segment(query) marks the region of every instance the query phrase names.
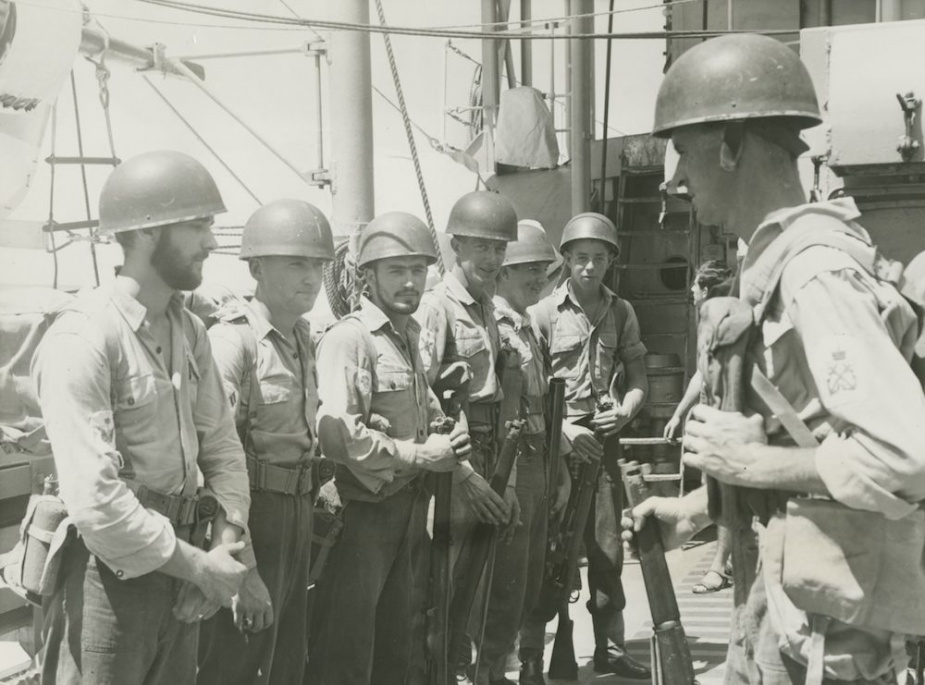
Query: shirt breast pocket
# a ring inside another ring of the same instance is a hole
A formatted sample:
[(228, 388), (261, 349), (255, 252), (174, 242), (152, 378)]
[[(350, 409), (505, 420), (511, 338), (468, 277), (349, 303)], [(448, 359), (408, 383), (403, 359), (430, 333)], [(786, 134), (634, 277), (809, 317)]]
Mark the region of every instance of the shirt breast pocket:
[(115, 387), (114, 410), (114, 423), (117, 428), (124, 428), (140, 429), (153, 424), (157, 394), (155, 378), (151, 373), (146, 375), (130, 376), (117, 383)]
[(487, 351), (486, 341), (478, 329), (457, 325), (454, 332), (455, 343), (458, 356), (463, 359), (468, 360), (480, 353)]
[(292, 378), (287, 375), (281, 374), (266, 377), (260, 380), (260, 405), (264, 406), (271, 405), (282, 404), (287, 402), (291, 399), (294, 388), (294, 383)]
[(380, 367), (376, 371), (376, 392), (380, 393), (399, 392), (408, 391), (413, 385), (412, 373), (410, 369), (404, 369), (397, 367), (391, 367), (380, 363)]
[(573, 334), (555, 335), (550, 348), (550, 356), (552, 376), (560, 378), (573, 378), (578, 376), (580, 358), (583, 347), (583, 340), (581, 336)]

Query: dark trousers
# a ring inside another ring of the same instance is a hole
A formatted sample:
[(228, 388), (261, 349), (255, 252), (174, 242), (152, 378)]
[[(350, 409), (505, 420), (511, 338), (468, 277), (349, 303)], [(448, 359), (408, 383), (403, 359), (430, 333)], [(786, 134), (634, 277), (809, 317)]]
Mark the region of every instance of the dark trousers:
[(604, 446), (605, 453), (604, 464), (592, 502), (592, 516), (588, 517), (584, 533), (584, 540), (588, 561), (588, 581), (590, 596), (587, 607), (592, 617), (596, 648), (605, 648), (609, 641), (622, 648), (625, 642), (623, 614), (626, 602), (622, 581), (623, 561), (623, 551), (620, 522), (623, 506), (623, 486), (616, 460), (616, 438), (606, 439)]
[(526, 437), (518, 459), (516, 493), (521, 510), (521, 526), (516, 529), (510, 543), (497, 543), (484, 635), (480, 649), (480, 670), (487, 670), (494, 679), (503, 677), (506, 658), (516, 639), (522, 620), (530, 610), (539, 593), (543, 578), (548, 516), (546, 486), (545, 435)]
[(218, 685), (285, 684), (301, 682), (306, 661), (307, 591), (313, 509), (311, 495), (293, 496), (276, 493), (253, 491), (249, 523), (259, 573), (269, 592), (273, 608), (274, 622), (270, 627), (257, 633), (241, 632), (234, 626), (232, 610), (223, 608), (210, 620), (203, 622), (200, 636), (198, 685)]
[(157, 572), (126, 580), (119, 579), (105, 564), (89, 553), (82, 544), (78, 544), (67, 554), (65, 575), (60, 589), (44, 602), (45, 618), (43, 627), (44, 653), (42, 668), (42, 685), (180, 685), (194, 683), (196, 675), (196, 657), (199, 623), (180, 623), (171, 613), (183, 582)]
[(419, 680), (424, 672), (424, 651), (423, 616), (427, 577), (427, 540), (426, 531), (427, 497), (416, 481), (380, 502), (348, 501), (344, 511), (344, 526), (341, 537), (332, 552), (317, 591), (323, 600), (324, 614), (317, 617), (318, 635), (313, 637), (308, 681), (320, 685), (401, 685)]

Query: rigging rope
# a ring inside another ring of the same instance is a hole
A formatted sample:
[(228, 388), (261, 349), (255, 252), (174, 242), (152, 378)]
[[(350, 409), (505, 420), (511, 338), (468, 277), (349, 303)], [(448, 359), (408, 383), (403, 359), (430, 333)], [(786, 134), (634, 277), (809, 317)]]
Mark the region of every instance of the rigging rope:
[[(485, 38), (484, 32), (474, 31), (434, 29), (399, 26), (380, 26), (323, 20), (286, 18), (281, 16), (230, 10), (174, 0), (135, 0), (143, 3), (206, 15), (259, 23), (277, 24), (374, 33), (481, 40)], [(528, 40), (545, 40), (600, 39), (610, 38), (632, 40), (641, 40), (675, 38), (704, 38), (728, 34), (745, 33), (760, 33), (766, 35), (792, 35), (795, 31), (791, 29), (772, 29), (763, 31), (717, 30), (652, 31), (621, 33), (555, 34), (550, 35), (523, 31), (500, 31), (493, 34), (493, 39)]]
[[(72, 69), (70, 76), (71, 88), (74, 107), (78, 150), (79, 158), (84, 158), (83, 139), (76, 85), (76, 80)], [(81, 160), (80, 167), (87, 220), (91, 220), (92, 217), (86, 169), (85, 163)], [(92, 260), (95, 283), (98, 287), (100, 284), (99, 270), (95, 244), (91, 239), (89, 244)], [(91, 227), (91, 236), (95, 234)]]
[(187, 128), (207, 150), (251, 197), (256, 202), (259, 207), (262, 203), (257, 196), (232, 169), (217, 152), (201, 135), (193, 126), (179, 111), (153, 82), (147, 74), (142, 77), (172, 112)]
[[(389, 34), (384, 32), (383, 38), (404, 127), (410, 150), (429, 230), (433, 241), (437, 256), (436, 266), (441, 278), (445, 271), (431, 209), (426, 189), (424, 178), (404, 97), (397, 66)], [(380, 24), (386, 26), (382, 0), (375, 0)]]

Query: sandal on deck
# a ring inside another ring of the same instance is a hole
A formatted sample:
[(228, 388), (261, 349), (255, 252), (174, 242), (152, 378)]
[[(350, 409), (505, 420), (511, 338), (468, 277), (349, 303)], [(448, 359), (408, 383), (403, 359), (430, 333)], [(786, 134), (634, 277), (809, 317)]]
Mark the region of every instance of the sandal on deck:
[[(701, 582), (696, 584), (692, 588), (693, 594), (704, 594), (717, 592), (730, 587), (733, 585), (731, 578), (717, 571), (709, 570), (704, 575)], [(712, 575), (720, 579), (719, 583), (713, 582), (707, 582)]]

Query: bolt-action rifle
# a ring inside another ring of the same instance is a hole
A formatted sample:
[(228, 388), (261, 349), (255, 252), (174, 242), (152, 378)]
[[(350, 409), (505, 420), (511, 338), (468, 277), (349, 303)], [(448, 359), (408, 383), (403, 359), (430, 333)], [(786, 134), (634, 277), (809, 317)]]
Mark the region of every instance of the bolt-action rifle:
[[(450, 526), (452, 485), (453, 473), (432, 473), (434, 497), (434, 513), (428, 586), (427, 637), (428, 669), (428, 685), (446, 685), (450, 683), (448, 640), (450, 593), (450, 547), (451, 543)], [(437, 433), (450, 434), (458, 420), (464, 420), (464, 408), (468, 395), (469, 373), (466, 364), (459, 363), (449, 366), (434, 385), (446, 416), (433, 427)]]
[[(479, 522), (475, 527), (473, 532), (467, 540), (468, 549), (463, 549), (457, 562), (461, 570), (455, 575), (462, 580), (454, 589), (449, 611), (449, 629), (448, 654), (454, 656), (460, 653), (473, 604), (480, 581), (498, 531), (497, 526)], [(489, 482), (491, 489), (497, 494), (503, 497), (516, 457), (524, 421), (516, 420), (509, 423), (507, 433), (499, 454), (497, 465)]]
[[(635, 537), (652, 619), (654, 633), (651, 639), (653, 672), (653, 682), (666, 685), (694, 685), (695, 679), (690, 650), (680, 618), (680, 614), (664, 552), (664, 546), (657, 526), (648, 520)], [(641, 465), (637, 462), (627, 462), (621, 459), (619, 463), (629, 506), (635, 507), (654, 494), (643, 477), (652, 469), (648, 464)]]

